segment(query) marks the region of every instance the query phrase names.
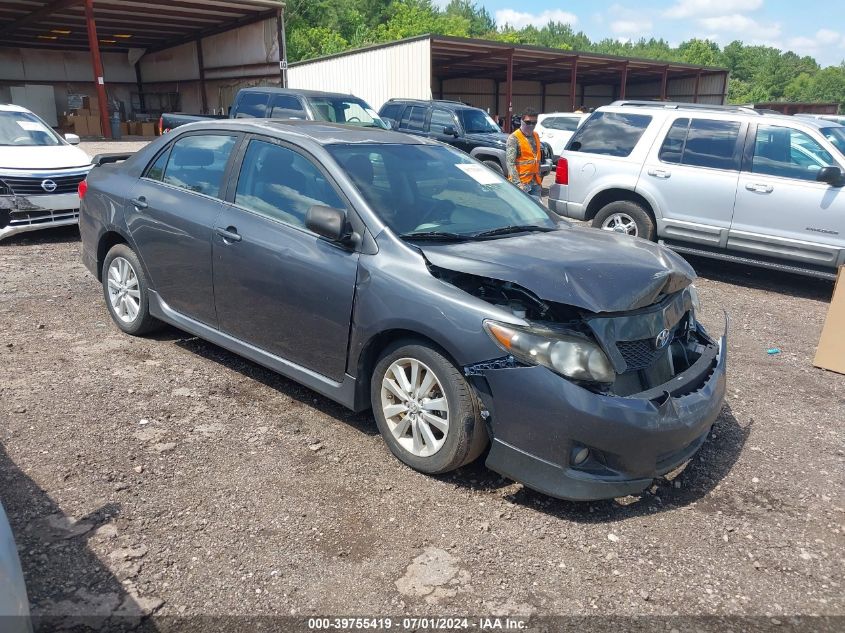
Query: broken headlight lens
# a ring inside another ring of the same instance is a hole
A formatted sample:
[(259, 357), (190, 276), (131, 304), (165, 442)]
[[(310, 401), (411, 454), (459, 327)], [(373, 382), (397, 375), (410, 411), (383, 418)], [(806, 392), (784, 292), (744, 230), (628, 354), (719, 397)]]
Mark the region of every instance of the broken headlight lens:
[(504, 350), (523, 363), (535, 365), (542, 365), (565, 377), (576, 380), (605, 383), (613, 383), (616, 376), (607, 357), (598, 345), (587, 338), (546, 329), (523, 328), (509, 324), (488, 320), (484, 324), (484, 328), (495, 342)]

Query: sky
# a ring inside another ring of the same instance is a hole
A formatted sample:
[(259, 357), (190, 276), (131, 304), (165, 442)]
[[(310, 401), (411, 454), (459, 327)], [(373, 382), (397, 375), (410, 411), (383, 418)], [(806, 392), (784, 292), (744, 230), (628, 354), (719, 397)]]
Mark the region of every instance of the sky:
[[(531, 24), (541, 27), (551, 20), (569, 23), (575, 31), (582, 31), (593, 41), (609, 38), (637, 40), (641, 37), (663, 38), (674, 46), (693, 37), (707, 38), (723, 46), (737, 39), (744, 43), (766, 45), (814, 57), (821, 66), (837, 65), (845, 59), (845, 14), (839, 0), (623, 0), (615, 2), (580, 0), (538, 0), (528, 3), (511, 0), (475, 0), (477, 5), (485, 7), (500, 27), (506, 22), (518, 28)], [(449, 0), (438, 1), (443, 7)]]

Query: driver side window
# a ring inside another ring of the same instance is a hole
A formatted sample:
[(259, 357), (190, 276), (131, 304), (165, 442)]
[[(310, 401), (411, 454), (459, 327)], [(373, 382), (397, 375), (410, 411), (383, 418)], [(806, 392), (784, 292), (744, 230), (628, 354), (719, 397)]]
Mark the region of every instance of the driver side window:
[(826, 166), (838, 166), (831, 155), (821, 145), (808, 135), (798, 130), (777, 126), (759, 125), (756, 136), (752, 172), (760, 174), (804, 180), (814, 181), (819, 170)]

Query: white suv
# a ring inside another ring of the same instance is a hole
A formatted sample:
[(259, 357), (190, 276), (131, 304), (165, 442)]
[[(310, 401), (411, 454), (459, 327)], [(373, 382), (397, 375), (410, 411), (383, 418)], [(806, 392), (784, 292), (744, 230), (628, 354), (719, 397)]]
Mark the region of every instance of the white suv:
[(539, 114), (537, 118), (538, 122), (536, 130), (541, 140), (551, 146), (554, 159), (558, 158), (569, 140), (582, 122), (588, 115), (583, 113), (563, 112)]
[(0, 104), (0, 240), (18, 233), (50, 227), (74, 224), (78, 222), (79, 207), (78, 186), (91, 168), (91, 160), (86, 153), (73, 146), (79, 143), (79, 137), (70, 133), (63, 138), (32, 112), (20, 106)]
[(660, 241), (680, 252), (742, 262), (826, 278), (835, 278), (837, 267), (845, 263), (845, 126), (827, 120), (763, 114), (748, 108), (694, 104), (642, 102), (616, 102), (593, 113), (571, 139), (558, 164), (555, 184), (550, 187), (549, 208), (564, 216), (592, 222), (595, 227)]

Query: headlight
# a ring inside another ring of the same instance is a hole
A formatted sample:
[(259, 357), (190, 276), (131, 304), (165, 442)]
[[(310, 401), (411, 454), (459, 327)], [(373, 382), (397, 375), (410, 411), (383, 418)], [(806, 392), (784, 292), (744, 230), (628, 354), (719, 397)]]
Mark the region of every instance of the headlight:
[(523, 363), (548, 367), (562, 376), (576, 380), (606, 383), (613, 383), (616, 376), (606, 356), (597, 344), (585, 338), (544, 329), (523, 328), (488, 320), (483, 323), (485, 329), (497, 345)]

